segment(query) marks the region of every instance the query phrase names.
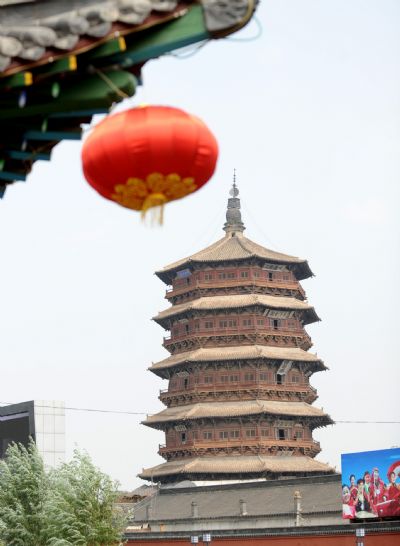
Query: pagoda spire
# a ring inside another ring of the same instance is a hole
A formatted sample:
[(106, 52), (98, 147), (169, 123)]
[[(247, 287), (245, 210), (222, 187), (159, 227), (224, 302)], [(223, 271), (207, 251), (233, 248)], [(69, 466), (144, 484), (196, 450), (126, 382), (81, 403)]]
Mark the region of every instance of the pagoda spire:
[(234, 169), (233, 180), (233, 184), (231, 189), (229, 193), (231, 197), (228, 200), (226, 216), (226, 222), (223, 227), (224, 231), (228, 234), (232, 234), (238, 232), (242, 233), (245, 229), (241, 216), (241, 210), (240, 199), (238, 198), (239, 192), (236, 183), (236, 169)]

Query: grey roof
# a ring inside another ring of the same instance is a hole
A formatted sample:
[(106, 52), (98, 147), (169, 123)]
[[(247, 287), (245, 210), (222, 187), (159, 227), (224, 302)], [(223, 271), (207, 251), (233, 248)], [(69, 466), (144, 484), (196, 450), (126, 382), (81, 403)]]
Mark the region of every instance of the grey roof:
[[(184, 10), (186, 6), (175, 0), (52, 0), (29, 0), (18, 2), (14, 0), (0, 1), (0, 72), (5, 71), (15, 59), (19, 62), (40, 62), (50, 50), (57, 53), (74, 52), (75, 48), (79, 48), (81, 39), (93, 39), (95, 42), (113, 34), (113, 23), (132, 26), (146, 24), (149, 17), (155, 13), (171, 13)], [(210, 33), (222, 34), (227, 33), (236, 27), (244, 26), (250, 19), (257, 4), (248, 0), (237, 0), (233, 8), (211, 0), (202, 0), (206, 27)]]
[(149, 416), (144, 422), (144, 424), (150, 426), (161, 423), (180, 421), (189, 421), (204, 418), (226, 418), (251, 415), (270, 414), (284, 416), (313, 417), (321, 418), (328, 423), (332, 423), (331, 418), (320, 409), (304, 402), (296, 402), (257, 400), (251, 400), (247, 401), (207, 402), (178, 406), (170, 407), (156, 414)]
[(299, 362), (315, 363), (316, 370), (324, 370), (326, 368), (321, 360), (317, 355), (305, 351), (299, 348), (288, 348), (271, 346), (253, 345), (244, 345), (246, 346), (202, 348), (172, 355), (165, 359), (152, 365), (149, 369), (155, 373), (159, 370), (167, 369), (189, 362), (203, 362), (228, 361), (254, 359), (293, 360)]
[(293, 499), (295, 491), (299, 491), (301, 495), (302, 514), (324, 512), (341, 512), (341, 492), (340, 475), (331, 475), (258, 482), (240, 483), (234, 483), (226, 485), (215, 485), (203, 487), (195, 487), (178, 490), (174, 489), (162, 488), (152, 500), (145, 501), (138, 509), (134, 510), (135, 522), (147, 522), (146, 507), (151, 504), (151, 520), (160, 521), (191, 519), (191, 503), (195, 502), (198, 507), (198, 514), (199, 518), (213, 519), (223, 517), (234, 517), (239, 515), (240, 499), (246, 502), (248, 516), (256, 516), (293, 513), (294, 505)]
[(156, 273), (163, 281), (168, 283), (174, 272), (195, 263), (216, 263), (221, 262), (247, 260), (250, 258), (258, 258), (270, 263), (294, 266), (294, 270), (299, 280), (312, 276), (312, 272), (309, 267), (307, 261), (303, 259), (278, 252), (268, 249), (254, 242), (247, 238), (240, 232), (236, 232), (234, 237), (228, 232), (226, 236), (202, 250), (190, 256), (173, 263), (156, 272)]
[(201, 297), (184, 303), (172, 306), (160, 312), (152, 319), (161, 324), (167, 319), (173, 316), (186, 313), (189, 311), (203, 311), (225, 309), (231, 309), (255, 306), (260, 306), (275, 309), (285, 309), (303, 311), (303, 319), (305, 324), (317, 321), (319, 318), (312, 306), (305, 302), (296, 298), (283, 296), (274, 296), (262, 294), (241, 294), (239, 295), (222, 295)]

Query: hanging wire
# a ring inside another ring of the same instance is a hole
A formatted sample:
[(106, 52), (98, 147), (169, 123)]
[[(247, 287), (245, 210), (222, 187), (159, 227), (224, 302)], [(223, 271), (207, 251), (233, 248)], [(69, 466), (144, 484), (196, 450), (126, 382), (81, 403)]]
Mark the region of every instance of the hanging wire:
[[(117, 414), (128, 415), (152, 415), (151, 413), (147, 412), (130, 411), (120, 410), (113, 410), (94, 408), (85, 408), (64, 406), (60, 406), (38, 405), (38, 407), (56, 409), (62, 409), (70, 411), (75, 411), (95, 413)], [(357, 420), (338, 420), (333, 424), (400, 424), (400, 421), (379, 421)], [(14, 405), (16, 403), (4, 402), (0, 402), (2, 406)]]

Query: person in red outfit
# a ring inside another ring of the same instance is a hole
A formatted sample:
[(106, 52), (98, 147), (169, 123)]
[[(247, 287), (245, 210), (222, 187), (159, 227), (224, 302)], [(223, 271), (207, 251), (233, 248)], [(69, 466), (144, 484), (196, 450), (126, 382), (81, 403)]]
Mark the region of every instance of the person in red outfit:
[(375, 467), (373, 470), (372, 478), (372, 482), (369, 488), (369, 495), (372, 509), (375, 514), (377, 514), (377, 510), (376, 505), (381, 503), (383, 500), (385, 489), (384, 483), (379, 476), (379, 470)]
[(384, 494), (384, 498), (386, 501), (390, 501), (387, 507), (386, 511), (386, 515), (391, 516), (400, 516), (400, 485), (396, 483), (396, 475), (393, 471), (388, 474), (389, 482), (385, 490)]
[(343, 514), (343, 518), (346, 519), (354, 519), (355, 517), (355, 507), (352, 500), (349, 488), (347, 485), (343, 485), (342, 488), (342, 498)]

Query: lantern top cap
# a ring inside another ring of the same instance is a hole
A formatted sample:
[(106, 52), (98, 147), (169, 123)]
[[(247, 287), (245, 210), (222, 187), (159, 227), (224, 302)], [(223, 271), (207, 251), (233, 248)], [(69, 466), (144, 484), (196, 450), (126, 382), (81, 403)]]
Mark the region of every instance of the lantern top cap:
[(236, 169), (234, 169), (233, 178), (233, 182), (232, 187), (229, 193), (231, 197), (228, 200), (226, 216), (226, 221), (223, 228), (227, 235), (231, 236), (235, 233), (242, 233), (245, 229), (241, 216), (241, 210), (240, 199), (238, 198), (239, 190), (236, 184)]

